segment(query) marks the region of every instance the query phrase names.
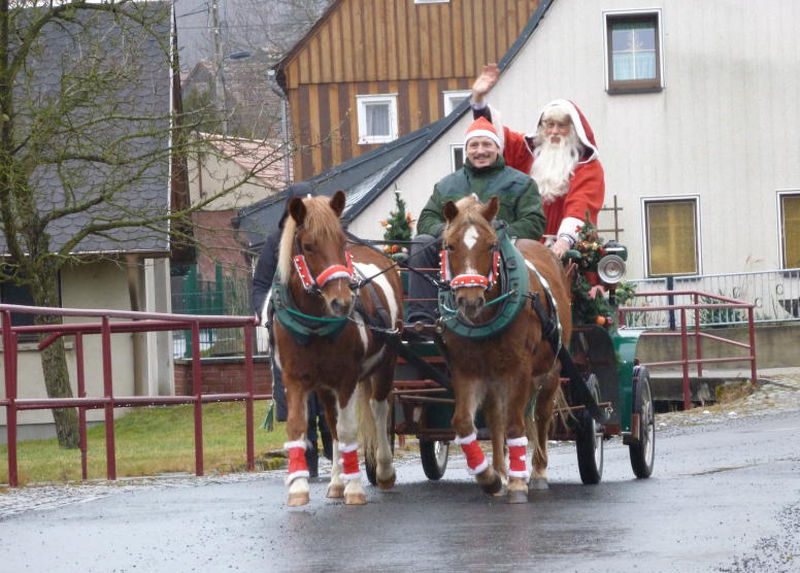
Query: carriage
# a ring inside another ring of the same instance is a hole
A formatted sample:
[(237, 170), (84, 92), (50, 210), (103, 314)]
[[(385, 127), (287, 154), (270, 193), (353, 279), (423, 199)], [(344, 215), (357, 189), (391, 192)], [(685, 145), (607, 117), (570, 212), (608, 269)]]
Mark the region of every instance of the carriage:
[[(305, 397), (310, 390), (318, 393), (334, 436), (333, 467), (327, 495), (356, 506), (367, 502), (360, 480), (358, 452), (363, 449), (368, 480), (385, 490), (393, 487), (396, 479), (392, 451), (395, 434), (419, 436), (425, 474), (433, 480), (443, 477), (451, 441), (461, 446), (469, 471), (487, 494), (506, 495), (510, 503), (526, 503), (529, 490), (547, 488), (547, 444), (550, 439), (575, 439), (583, 482), (598, 483), (602, 475), (604, 438), (620, 433), (630, 448), (632, 466), (637, 477), (649, 477), (653, 467), (654, 419), (648, 372), (635, 362), (636, 334), (616, 329), (609, 308), (624, 267), (624, 248), (592, 242), (590, 262), (579, 252), (572, 279), (583, 282), (590, 272), (598, 277), (592, 289), (582, 283), (579, 292), (589, 291), (588, 302), (602, 301), (604, 308), (593, 325), (581, 320), (574, 326), (568, 274), (549, 248), (535, 240), (515, 239), (505, 221), (496, 220), (500, 201), (495, 195), (484, 204), (473, 195), (445, 203), (438, 302), (440, 317), (435, 325), (404, 327), (398, 337), (403, 317), (401, 277), (392, 264), (368, 246), (348, 241), (340, 224), (346, 196), (339, 190), (332, 198), (291, 198), (281, 240), (277, 276), (271, 295), (275, 318), (275, 353), (283, 371), (289, 415), (285, 448), (289, 453), (288, 505), (297, 506), (309, 503), (308, 471), (305, 461)], [(491, 465), (482, 450), (478, 440), (488, 436), (493, 444)], [(433, 329), (427, 342), (411, 341), (409, 334), (425, 334), (420, 329)], [(528, 435), (533, 439), (532, 464), (528, 466)]]
[[(562, 358), (561, 382), (567, 403), (556, 409), (556, 417), (548, 439), (556, 441), (575, 441), (580, 478), (584, 484), (597, 484), (602, 480), (605, 440), (620, 435), (623, 443), (628, 446), (632, 471), (637, 478), (648, 478), (653, 471), (655, 430), (654, 411), (648, 368), (639, 365), (635, 354), (640, 332), (619, 327), (616, 316), (590, 321), (578, 313), (572, 313), (575, 322), (567, 353)], [(390, 436), (412, 436), (418, 438), (422, 467), (429, 480), (439, 480), (445, 475), (451, 444), (456, 436), (450, 422), (453, 416), (454, 398), (444, 349), (441, 343), (441, 325), (435, 327), (429, 341), (421, 342), (414, 331), (415, 325), (405, 324), (406, 335), (398, 348), (399, 357), (395, 372), (393, 413), (389, 429)], [(572, 280), (588, 279), (590, 283), (604, 285), (612, 314), (616, 315), (615, 288), (623, 277), (627, 252), (625, 247), (611, 241), (603, 245), (603, 256), (591, 270), (581, 270), (579, 265), (574, 266)], [(479, 439), (489, 439), (488, 431), (479, 410), (476, 421)], [(367, 475), (374, 485), (374, 470), (367, 464)], [(572, 252), (576, 260), (581, 254)]]

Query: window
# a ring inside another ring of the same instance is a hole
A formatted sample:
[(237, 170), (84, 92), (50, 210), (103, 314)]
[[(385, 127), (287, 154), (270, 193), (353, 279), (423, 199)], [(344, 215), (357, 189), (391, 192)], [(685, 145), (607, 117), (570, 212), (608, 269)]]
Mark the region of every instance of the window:
[(359, 134), (359, 144), (372, 144), (389, 142), (397, 138), (397, 94), (383, 94), (381, 95), (363, 95), (357, 96)]
[(698, 203), (696, 198), (657, 200), (643, 200), (646, 240), (646, 261), (648, 276), (685, 275), (700, 274), (699, 261)]
[(450, 0), (414, 0), (415, 5), (416, 4), (420, 4), (439, 3), (449, 3)]
[(463, 167), (464, 163), (464, 148), (463, 144), (454, 144), (450, 146), (451, 152), (451, 161), (452, 173)]
[(660, 10), (647, 12), (605, 13), (606, 76), (607, 80), (606, 89), (611, 93), (627, 93), (641, 91), (658, 91), (662, 89), (662, 72)]
[(471, 91), (467, 90), (467, 91), (443, 91), (444, 109), (444, 115), (447, 116), (463, 101), (471, 97)]
[(795, 192), (791, 193), (779, 193), (782, 262), (783, 268), (800, 268), (800, 192)]

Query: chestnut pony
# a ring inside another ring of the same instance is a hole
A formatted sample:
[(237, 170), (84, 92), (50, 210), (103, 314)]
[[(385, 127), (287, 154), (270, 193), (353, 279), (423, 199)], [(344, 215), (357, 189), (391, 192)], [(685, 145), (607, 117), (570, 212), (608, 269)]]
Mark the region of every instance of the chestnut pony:
[[(378, 486), (387, 490), (395, 484), (391, 449), (386, 432), (396, 355), (372, 325), (388, 331), (396, 327), (402, 313), (402, 290), (399, 273), (390, 267), (391, 262), (375, 250), (362, 245), (348, 245), (340, 220), (347, 199), (341, 190), (331, 197), (295, 198), (290, 202), (280, 245), (277, 280), (272, 292), (276, 313), (274, 329), (275, 354), (283, 373), (288, 410), (286, 449), (289, 455), (288, 506), (305, 505), (309, 500), (308, 473), (305, 460), (307, 417), (306, 402), (309, 392), (316, 391), (324, 404), (326, 417), (334, 440), (332, 473), (327, 495), (332, 498), (344, 498), (346, 504), (363, 504), (367, 502), (360, 478), (358, 451), (361, 436), (365, 454), (375, 471)], [(375, 277), (353, 293), (357, 277)], [(361, 401), (359, 422), (356, 406)]]
[[(508, 502), (526, 502), (529, 489), (542, 489), (547, 487), (547, 439), (553, 416), (555, 399), (560, 395), (560, 364), (553, 346), (543, 333), (566, 342), (570, 340), (571, 318), (568, 284), (562, 265), (546, 246), (531, 240), (519, 240), (514, 248), (509, 239), (499, 238), (493, 222), (500, 206), (496, 195), (484, 205), (473, 194), (456, 202), (448, 201), (442, 210), (447, 224), (444, 233), (443, 272), (449, 280), (454, 308), (442, 308), (442, 297), (440, 292), (440, 308), (445, 329), (443, 334), (455, 397), (455, 411), (452, 423), (457, 439), (467, 458), (468, 470), (487, 493), (499, 494), (507, 487)], [(509, 266), (515, 248), (524, 258), (517, 258), (518, 285), (527, 292), (511, 292), (517, 299), (516, 310), (502, 317), (508, 306), (504, 299), (503, 282), (513, 275), (503, 266)], [(476, 410), (481, 406), (492, 440), (492, 465), (488, 464), (477, 442), (474, 421)], [(528, 464), (526, 429), (534, 440), (532, 480)], [(526, 424), (526, 409), (535, 397), (535, 424)], [(503, 453), (504, 439), (509, 449), (509, 467), (507, 471)], [(464, 336), (465, 332), (479, 332), (480, 337)], [(492, 332), (491, 326), (499, 321), (498, 332)]]

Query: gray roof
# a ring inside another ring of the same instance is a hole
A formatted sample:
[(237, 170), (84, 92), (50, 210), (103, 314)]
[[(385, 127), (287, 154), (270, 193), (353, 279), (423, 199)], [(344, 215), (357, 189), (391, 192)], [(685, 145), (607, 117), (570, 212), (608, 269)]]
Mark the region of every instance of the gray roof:
[[(129, 6), (150, 22), (151, 33), (127, 29), (111, 14), (77, 10), (76, 17), (81, 22), (53, 21), (42, 29), (40, 40), (27, 61), (28, 79), (16, 89), (17, 140), (32, 136), (18, 151), (18, 157), (27, 159), (34, 166), (29, 179), (40, 213), (44, 215), (67, 210), (77, 202), (91, 200), (103, 194), (108, 198), (93, 207), (53, 219), (46, 229), (51, 239), (51, 251), (60, 248), (81, 229), (91, 224), (102, 224), (162, 215), (169, 209), (170, 171), (168, 155), (171, 104), (169, 50), (171, 42), (171, 7), (169, 2), (150, 2)], [(165, 253), (169, 250), (166, 222), (149, 227), (125, 227), (87, 236), (72, 252), (132, 252)], [(25, 133), (25, 122), (55, 108), (54, 103), (66, 111), (55, 116), (63, 121), (58, 130), (43, 136), (41, 129)], [(67, 159), (61, 154), (103, 156), (116, 162)], [(69, 131), (62, 126), (69, 124), (92, 123), (92, 128), (81, 132)], [(86, 99), (75, 107), (68, 103), (71, 94)], [(0, 252), (6, 252), (5, 237), (0, 233)], [(33, 19), (37, 14), (32, 10), (17, 17)], [(122, 158), (140, 158), (125, 165), (118, 164)]]
[[(351, 221), (385, 190), (420, 156), (470, 109), (469, 100), (465, 100), (449, 115), (414, 132), (331, 169), (307, 181), (321, 194), (330, 195), (340, 188), (347, 193), (347, 205), (343, 218), (347, 221)], [(271, 230), (275, 229), (283, 212), (285, 197), (284, 192), (239, 211), (235, 223), (243, 233), (245, 242), (251, 249), (257, 249)], [(501, 71), (513, 60), (536, 29), (550, 7), (557, 0), (542, 0), (517, 39), (498, 64)], [(291, 54), (281, 62), (286, 62)]]

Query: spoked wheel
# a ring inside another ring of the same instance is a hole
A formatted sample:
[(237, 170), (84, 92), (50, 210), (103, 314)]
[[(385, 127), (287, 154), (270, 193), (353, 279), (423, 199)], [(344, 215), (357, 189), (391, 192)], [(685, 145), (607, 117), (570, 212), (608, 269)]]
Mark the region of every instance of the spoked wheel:
[(436, 440), (420, 440), (420, 452), (423, 469), (426, 476), (431, 480), (438, 480), (442, 478), (445, 472), (449, 455), (449, 442), (445, 442)]
[(637, 478), (648, 478), (652, 473), (654, 464), (655, 442), (655, 425), (654, 410), (650, 382), (649, 371), (643, 366), (638, 368), (636, 379), (633, 413), (639, 415), (638, 439), (629, 444), (629, 450), (632, 469)]
[[(578, 412), (576, 428), (576, 445), (579, 471), (581, 479), (584, 484), (597, 484), (601, 482), (603, 467), (603, 441), (604, 428), (591, 415), (588, 410), (584, 408)], [(599, 384), (595, 375), (591, 373), (586, 382), (589, 391), (598, 403), (600, 402)]]
[[(394, 401), (390, 399), (390, 410), (391, 414), (387, 418), (387, 433), (392, 455), (393, 457), (395, 449), (394, 431), (395, 427), (394, 410)], [(374, 486), (377, 485), (377, 474), (376, 459), (370, 460), (365, 452), (364, 460), (365, 462), (365, 470), (369, 483)]]

